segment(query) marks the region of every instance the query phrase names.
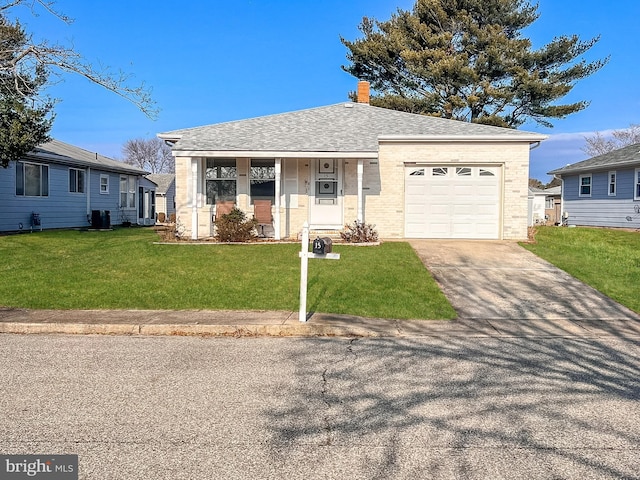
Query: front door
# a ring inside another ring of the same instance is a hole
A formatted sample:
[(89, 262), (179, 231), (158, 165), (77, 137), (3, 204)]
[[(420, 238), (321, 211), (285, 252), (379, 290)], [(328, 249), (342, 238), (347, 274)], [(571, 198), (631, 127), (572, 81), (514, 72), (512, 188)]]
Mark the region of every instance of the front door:
[(319, 159), (312, 161), (310, 166), (313, 173), (310, 191), (309, 206), (309, 221), (311, 228), (320, 229), (341, 229), (343, 226), (343, 209), (342, 162), (335, 159)]

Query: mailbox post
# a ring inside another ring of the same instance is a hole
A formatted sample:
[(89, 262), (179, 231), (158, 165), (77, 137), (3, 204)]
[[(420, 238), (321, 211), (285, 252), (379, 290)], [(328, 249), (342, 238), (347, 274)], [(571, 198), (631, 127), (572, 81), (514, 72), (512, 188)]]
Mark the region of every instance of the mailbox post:
[[(306, 220), (303, 226), (301, 251), (299, 253), (301, 260), (300, 293), (300, 299), (299, 322), (307, 322), (307, 314), (306, 310), (307, 298), (308, 268), (308, 259), (312, 258), (329, 259), (336, 260), (340, 258), (340, 254), (334, 253), (317, 253), (309, 252), (309, 226)], [(314, 242), (314, 251), (320, 251), (325, 252), (327, 243), (324, 239), (316, 239)]]

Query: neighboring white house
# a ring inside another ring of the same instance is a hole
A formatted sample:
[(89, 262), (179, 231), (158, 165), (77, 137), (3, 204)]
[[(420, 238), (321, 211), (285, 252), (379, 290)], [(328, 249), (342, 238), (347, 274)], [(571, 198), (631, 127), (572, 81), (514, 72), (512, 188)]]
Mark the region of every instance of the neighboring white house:
[(545, 214), (546, 198), (546, 194), (544, 190), (532, 187), (529, 187), (528, 208), (528, 225), (531, 226), (546, 223)]
[(179, 220), (191, 238), (210, 237), (213, 233), (213, 222), (217, 205), (230, 202), (252, 215), (254, 199), (271, 200), (275, 238), (296, 237), (306, 220), (316, 232), (335, 232), (355, 220), (375, 224), (381, 238), (526, 239), (528, 222), (528, 177), (530, 148), (547, 137), (540, 134), (394, 111), (369, 105), (368, 84), (362, 81), (358, 86), (359, 103), (351, 102), (257, 118), (161, 133), (159, 137), (173, 144), (172, 150), (176, 160), (176, 209)]

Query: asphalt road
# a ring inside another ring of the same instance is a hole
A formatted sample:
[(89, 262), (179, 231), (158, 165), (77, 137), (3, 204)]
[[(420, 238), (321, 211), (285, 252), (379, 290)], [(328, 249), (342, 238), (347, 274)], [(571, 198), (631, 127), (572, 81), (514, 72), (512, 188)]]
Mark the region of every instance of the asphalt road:
[(81, 479), (569, 479), (640, 478), (640, 337), (572, 338), (391, 338), (373, 339), (134, 337), (90, 336), (0, 335), (0, 454), (77, 453)]

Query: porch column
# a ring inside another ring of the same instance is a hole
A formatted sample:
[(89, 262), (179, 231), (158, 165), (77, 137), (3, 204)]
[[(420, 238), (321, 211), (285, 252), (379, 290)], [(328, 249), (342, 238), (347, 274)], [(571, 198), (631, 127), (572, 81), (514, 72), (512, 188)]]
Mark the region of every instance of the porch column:
[(363, 222), (363, 160), (358, 158), (357, 167), (357, 221), (361, 223)]
[(191, 230), (191, 240), (197, 240), (198, 236), (198, 163), (199, 159), (195, 158), (191, 158), (192, 202), (192, 207)]
[(280, 229), (281, 221), (280, 205), (281, 203), (281, 190), (280, 186), (281, 178), (281, 166), (282, 158), (275, 158), (275, 203), (274, 208), (275, 210), (274, 221), (275, 239), (280, 241), (281, 237)]

